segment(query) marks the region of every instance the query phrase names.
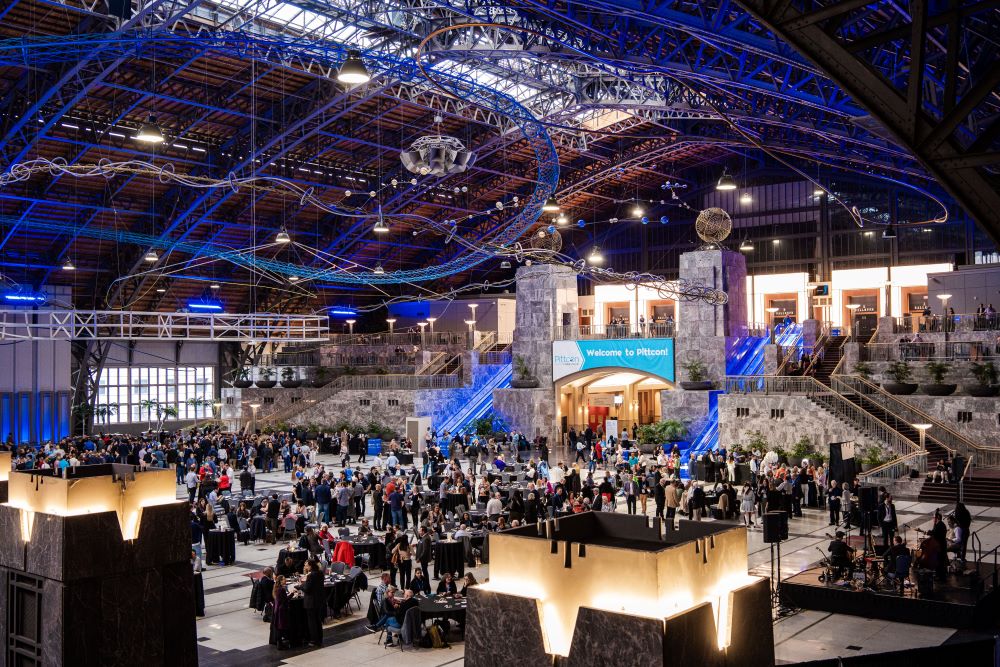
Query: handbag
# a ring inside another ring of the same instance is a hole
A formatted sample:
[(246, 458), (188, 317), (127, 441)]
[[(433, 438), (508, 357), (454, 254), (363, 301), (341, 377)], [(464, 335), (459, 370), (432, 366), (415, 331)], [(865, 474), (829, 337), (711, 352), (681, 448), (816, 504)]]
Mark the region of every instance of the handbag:
[(267, 602), (264, 607), (263, 611), (262, 620), (265, 622), (271, 622), (273, 618), (274, 606), (273, 602)]

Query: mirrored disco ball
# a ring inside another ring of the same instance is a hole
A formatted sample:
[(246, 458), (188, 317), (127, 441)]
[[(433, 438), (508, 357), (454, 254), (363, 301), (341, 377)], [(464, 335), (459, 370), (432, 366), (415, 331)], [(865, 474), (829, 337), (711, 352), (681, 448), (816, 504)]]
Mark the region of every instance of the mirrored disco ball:
[(730, 215), (723, 209), (715, 207), (711, 207), (704, 210), (697, 216), (695, 224), (696, 232), (701, 239), (708, 243), (719, 243), (727, 238), (730, 234), (732, 230), (732, 221)]

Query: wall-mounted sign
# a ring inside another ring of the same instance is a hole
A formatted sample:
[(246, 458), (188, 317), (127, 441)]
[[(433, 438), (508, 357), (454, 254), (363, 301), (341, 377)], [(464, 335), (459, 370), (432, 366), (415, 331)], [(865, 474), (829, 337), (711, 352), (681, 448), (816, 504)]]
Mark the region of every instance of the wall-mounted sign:
[(553, 341), (553, 379), (557, 380), (583, 370), (602, 368), (617, 368), (637, 370), (658, 376), (670, 382), (675, 381), (674, 357), (674, 339), (627, 339), (571, 341)]

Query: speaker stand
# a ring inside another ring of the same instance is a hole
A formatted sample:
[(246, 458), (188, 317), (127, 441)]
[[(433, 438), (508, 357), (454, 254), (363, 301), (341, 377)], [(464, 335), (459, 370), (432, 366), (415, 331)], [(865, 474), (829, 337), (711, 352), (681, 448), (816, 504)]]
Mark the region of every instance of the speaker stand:
[(798, 613), (795, 608), (787, 604), (782, 595), (781, 590), (781, 572), (780, 568), (781, 554), (780, 538), (779, 541), (770, 544), (771, 578), (772, 583), (771, 590), (771, 600), (773, 619), (782, 618)]

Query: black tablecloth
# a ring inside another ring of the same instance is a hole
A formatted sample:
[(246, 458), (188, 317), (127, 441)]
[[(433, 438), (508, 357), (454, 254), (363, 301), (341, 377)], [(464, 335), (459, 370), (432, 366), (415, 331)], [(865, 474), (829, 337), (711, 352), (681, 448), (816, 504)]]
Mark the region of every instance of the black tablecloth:
[(440, 579), (439, 573), (452, 572), (458, 577), (464, 576), (465, 570), (464, 545), (462, 541), (448, 540), (440, 540), (434, 544), (434, 579)]
[(250, 519), (249, 523), (250, 539), (253, 541), (264, 540), (266, 535), (266, 519), (262, 516), (255, 516)]
[(469, 503), (468, 496), (463, 493), (448, 493), (445, 498), (442, 510), (445, 511), (453, 511), (460, 506), (464, 506), (467, 510), (469, 507)]
[(338, 538), (331, 547), (340, 541), (346, 541), (353, 545), (356, 564), (360, 565), (360, 560), (359, 555), (365, 553), (369, 554), (369, 568), (375, 568), (384, 569), (387, 563), (386, 552), (386, 548), (384, 542), (377, 538), (359, 538), (356, 536), (352, 536), (345, 538)]
[(413, 452), (407, 453), (402, 452), (396, 455), (401, 465), (412, 465), (414, 461), (414, 456)]
[(308, 558), (308, 551), (305, 549), (298, 549), (290, 550), (284, 547), (279, 553), (277, 563), (279, 567), (284, 561), (286, 557), (291, 557), (295, 564), (295, 571), (302, 574), (305, 562)]
[(201, 572), (193, 572), (195, 606), (196, 616), (201, 617), (205, 617), (205, 598), (203, 577)]
[(206, 562), (213, 565), (218, 564), (230, 565), (236, 560), (236, 532), (232, 530), (215, 529), (207, 532), (204, 537), (206, 549)]
[(418, 606), (422, 624), (426, 620), (437, 618), (455, 619), (459, 624), (464, 625), (467, 612), (467, 598), (461, 597), (431, 595), (421, 599)]
[(353, 579), (345, 575), (334, 575), (326, 579), (325, 586), (328, 591), (328, 596), (327, 603), (329, 609), (338, 614), (342, 608), (346, 606), (353, 592)]

